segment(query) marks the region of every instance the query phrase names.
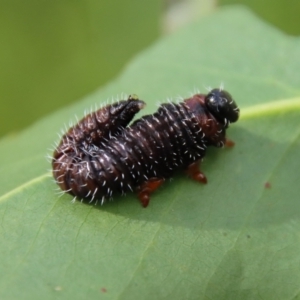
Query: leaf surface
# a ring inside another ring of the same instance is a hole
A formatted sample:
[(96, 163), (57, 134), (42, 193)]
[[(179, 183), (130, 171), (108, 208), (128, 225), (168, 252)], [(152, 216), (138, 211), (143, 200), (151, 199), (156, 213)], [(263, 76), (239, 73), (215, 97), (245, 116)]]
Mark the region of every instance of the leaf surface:
[[(110, 84), (79, 102), (42, 120), (18, 135), (5, 138), (0, 143), (1, 184), (0, 189), (0, 270), (0, 299), (48, 299), (251, 299), (298, 299), (300, 289), (300, 203), (299, 199), (300, 101), (299, 78), (300, 60), (300, 39), (286, 36), (264, 24), (247, 11), (240, 8), (224, 9), (161, 41), (134, 59), (120, 76)], [(206, 86), (219, 87), (222, 81), (241, 107), (241, 119), (228, 130), (228, 136), (237, 143), (233, 149), (209, 149), (201, 168), (210, 180), (206, 186), (198, 184), (179, 174), (155, 193), (147, 209), (142, 209), (133, 194), (117, 198), (103, 206), (90, 206), (78, 202), (72, 204), (69, 194), (58, 198), (54, 190), (56, 186), (51, 180), (50, 165), (45, 158), (48, 149), (57, 138), (56, 133), (74, 115), (81, 116), (84, 109), (122, 92), (136, 93), (148, 103), (143, 113), (155, 112), (157, 101), (163, 102), (167, 97), (188, 96), (196, 87), (204, 92)]]

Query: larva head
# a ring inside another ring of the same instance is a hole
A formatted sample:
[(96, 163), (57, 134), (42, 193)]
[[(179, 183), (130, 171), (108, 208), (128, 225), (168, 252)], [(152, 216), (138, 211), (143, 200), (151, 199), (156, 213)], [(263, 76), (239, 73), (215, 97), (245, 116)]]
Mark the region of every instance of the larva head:
[(206, 95), (205, 100), (205, 104), (207, 107), (210, 113), (219, 121), (227, 125), (230, 123), (235, 122), (238, 120), (239, 116), (239, 109), (229, 93), (221, 89), (213, 89)]

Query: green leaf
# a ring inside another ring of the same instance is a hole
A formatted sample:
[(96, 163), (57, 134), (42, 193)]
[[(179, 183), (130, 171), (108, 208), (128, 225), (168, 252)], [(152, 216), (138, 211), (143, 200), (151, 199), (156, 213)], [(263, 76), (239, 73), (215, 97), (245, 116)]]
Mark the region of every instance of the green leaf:
[(266, 21), (269, 22), (289, 34), (298, 35), (300, 34), (300, 21), (298, 17), (298, 13), (300, 8), (300, 1), (293, 1), (288, 3), (284, 0), (267, 0), (263, 1), (257, 0), (219, 0), (217, 4), (222, 5), (242, 4), (252, 9), (255, 13)]
[(1, 39), (0, 56), (0, 94), (1, 104), (0, 117), (1, 121), (0, 132), (0, 137), (9, 132), (27, 126), (38, 118), (83, 96), (88, 92), (105, 83), (118, 73), (130, 57), (142, 50), (156, 39), (160, 33), (158, 24), (161, 17), (161, 0), (142, 1), (138, 0), (84, 1), (43, 1), (29, 0), (27, 1), (0, 1), (0, 35)]
[[(121, 76), (105, 87), (79, 102), (39, 122), (19, 135), (7, 137), (1, 141), (0, 232), (0, 299), (100, 299), (269, 299), (296, 299), (300, 297), (300, 203), (299, 199), (300, 101), (299, 77), (300, 63), (300, 39), (286, 36), (264, 24), (247, 11), (240, 8), (232, 8), (222, 10), (161, 41), (134, 59)], [(237, 143), (233, 149), (210, 149), (201, 166), (209, 181), (207, 185), (200, 185), (180, 174), (155, 192), (147, 209), (141, 207), (133, 194), (117, 198), (102, 207), (70, 202), (72, 197), (65, 194), (59, 199), (54, 190), (56, 186), (51, 179), (50, 165), (45, 158), (48, 149), (57, 138), (55, 133), (76, 114), (81, 117), (83, 110), (121, 92), (136, 93), (149, 104), (143, 113), (153, 112), (158, 101), (179, 95), (188, 96), (196, 87), (204, 91), (207, 86), (218, 87), (222, 81), (241, 107), (241, 119), (228, 130), (228, 135)]]

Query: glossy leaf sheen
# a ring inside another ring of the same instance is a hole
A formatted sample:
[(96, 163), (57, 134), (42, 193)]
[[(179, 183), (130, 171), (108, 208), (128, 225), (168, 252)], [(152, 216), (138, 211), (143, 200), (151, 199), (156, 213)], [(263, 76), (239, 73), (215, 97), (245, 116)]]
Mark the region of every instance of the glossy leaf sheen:
[[(300, 103), (299, 77), (300, 63), (300, 39), (288, 37), (264, 24), (245, 10), (232, 8), (220, 11), (174, 35), (165, 38), (131, 62), (122, 75), (109, 85), (80, 102), (41, 121), (19, 135), (7, 138), (0, 143), (1, 162), (0, 231), (0, 299), (6, 299), (96, 299), (258, 299), (297, 299), (300, 289), (300, 203), (299, 199)], [(136, 93), (149, 104), (143, 113), (154, 112), (158, 100), (163, 101), (168, 97), (185, 96), (196, 87), (205, 92), (206, 86), (218, 87), (222, 81), (241, 107), (241, 119), (229, 129), (228, 134), (237, 143), (233, 149), (210, 149), (202, 165), (209, 181), (206, 186), (198, 184), (179, 174), (155, 193), (147, 209), (142, 208), (133, 194), (118, 198), (104, 206), (91, 206), (80, 203), (71, 204), (68, 194), (58, 198), (54, 191), (56, 187), (50, 177), (50, 166), (45, 159), (47, 147), (51, 147), (62, 124), (76, 114), (80, 117), (84, 109), (120, 92)]]

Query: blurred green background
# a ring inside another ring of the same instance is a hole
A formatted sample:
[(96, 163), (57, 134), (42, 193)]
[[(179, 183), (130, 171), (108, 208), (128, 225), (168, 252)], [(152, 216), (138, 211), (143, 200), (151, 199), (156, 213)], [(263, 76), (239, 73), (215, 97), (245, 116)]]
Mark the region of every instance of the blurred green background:
[[(58, 108), (76, 100), (104, 84), (117, 75), (131, 58), (162, 35), (169, 34), (187, 23), (210, 13), (221, 6), (231, 4), (244, 4), (254, 11), (258, 16), (289, 34), (300, 35), (300, 0), (243, 0), (153, 0), (149, 1), (131, 0), (115, 0), (105, 1), (85, 0), (71, 1), (63, 0), (57, 1), (35, 0), (0, 0), (0, 136), (13, 133), (27, 126), (39, 118)], [(116, 93), (130, 91), (116, 91)]]

